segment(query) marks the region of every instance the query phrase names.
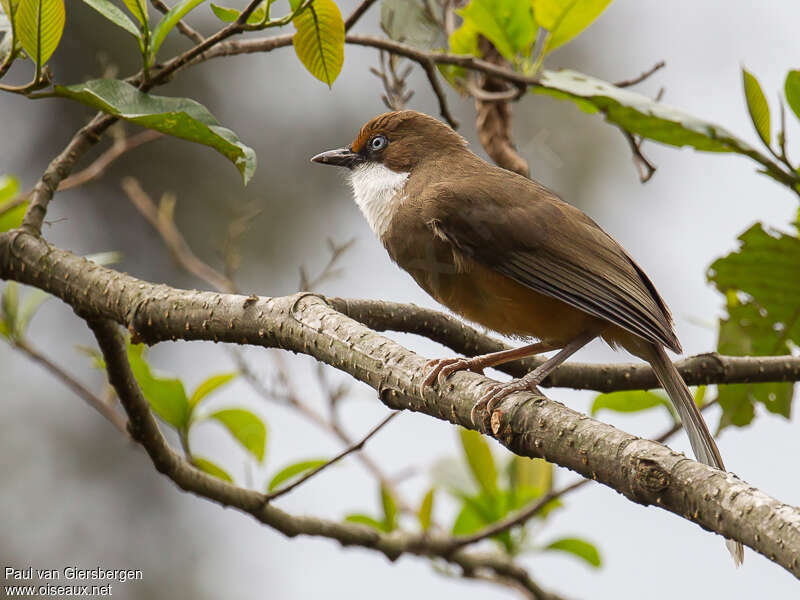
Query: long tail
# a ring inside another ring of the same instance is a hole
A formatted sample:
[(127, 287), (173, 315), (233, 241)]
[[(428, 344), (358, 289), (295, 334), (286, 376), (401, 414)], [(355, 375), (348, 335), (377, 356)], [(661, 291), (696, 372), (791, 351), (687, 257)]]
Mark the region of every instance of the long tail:
[[(689, 438), (693, 450), (698, 460), (708, 465), (721, 470), (725, 469), (719, 450), (686, 384), (660, 344), (652, 344), (648, 349), (648, 359), (658, 379), (676, 408)], [(743, 547), (741, 543), (726, 540), (726, 545), (737, 567), (743, 563)]]

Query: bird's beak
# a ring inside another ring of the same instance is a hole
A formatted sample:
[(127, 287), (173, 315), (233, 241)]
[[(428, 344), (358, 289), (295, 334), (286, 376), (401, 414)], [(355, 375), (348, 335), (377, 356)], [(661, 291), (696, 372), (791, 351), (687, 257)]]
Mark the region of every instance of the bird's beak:
[(363, 157), (357, 153), (352, 152), (349, 148), (340, 148), (323, 152), (311, 158), (312, 162), (350, 168), (351, 169), (364, 160)]

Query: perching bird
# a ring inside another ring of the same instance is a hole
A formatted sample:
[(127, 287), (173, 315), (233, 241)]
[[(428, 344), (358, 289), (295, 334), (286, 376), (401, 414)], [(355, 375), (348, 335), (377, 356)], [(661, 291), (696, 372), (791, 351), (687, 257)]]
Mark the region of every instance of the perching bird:
[[(679, 413), (697, 459), (724, 471), (723, 460), (689, 390), (665, 352), (665, 347), (680, 354), (681, 347), (674, 331), (670, 312), (648, 277), (619, 244), (583, 212), (565, 202), (541, 184), (490, 164), (471, 152), (462, 136), (436, 119), (412, 110), (384, 113), (367, 122), (349, 147), (320, 153), (312, 161), (348, 168), (356, 203), (394, 261), (436, 300), (464, 318), (502, 334), (538, 342), (515, 349), (469, 358), (448, 358), (431, 361), (423, 387), (443, 380), (453, 372), (466, 369), (475, 371), (551, 350), (560, 351), (520, 380), (494, 385), (472, 409), (473, 422), (483, 408), (491, 412), (502, 399), (516, 391), (531, 390), (568, 357), (598, 336), (613, 347), (619, 346), (649, 362)], [(743, 545), (728, 540), (727, 545), (737, 565), (743, 560)]]

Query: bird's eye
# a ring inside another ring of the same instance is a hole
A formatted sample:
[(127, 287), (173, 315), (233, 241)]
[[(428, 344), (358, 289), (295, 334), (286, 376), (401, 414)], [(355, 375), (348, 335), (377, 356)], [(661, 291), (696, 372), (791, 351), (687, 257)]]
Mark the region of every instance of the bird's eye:
[(369, 142), (369, 149), (374, 152), (380, 151), (384, 149), (388, 144), (388, 140), (384, 135), (379, 135), (372, 138)]

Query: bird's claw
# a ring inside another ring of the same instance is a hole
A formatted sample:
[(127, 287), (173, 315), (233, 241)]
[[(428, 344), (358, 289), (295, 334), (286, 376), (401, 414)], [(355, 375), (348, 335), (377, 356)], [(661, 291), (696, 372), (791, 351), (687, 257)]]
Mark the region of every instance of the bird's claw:
[(505, 383), (496, 383), (491, 385), (483, 394), (480, 399), (476, 402), (471, 411), (471, 419), (474, 425), (478, 426), (481, 421), (480, 414), (484, 409), (488, 415), (492, 414), (497, 406), (506, 398), (513, 393), (521, 391), (529, 391), (535, 393), (540, 393), (537, 386), (539, 382), (523, 379)]
[(446, 379), (452, 374), (458, 371), (469, 370), (479, 373), (483, 372), (482, 368), (469, 359), (458, 357), (456, 358), (448, 358), (434, 359), (427, 362), (424, 369), (429, 370), (421, 385), (421, 391), (424, 395), (425, 390), (436, 382), (441, 387), (446, 383)]

